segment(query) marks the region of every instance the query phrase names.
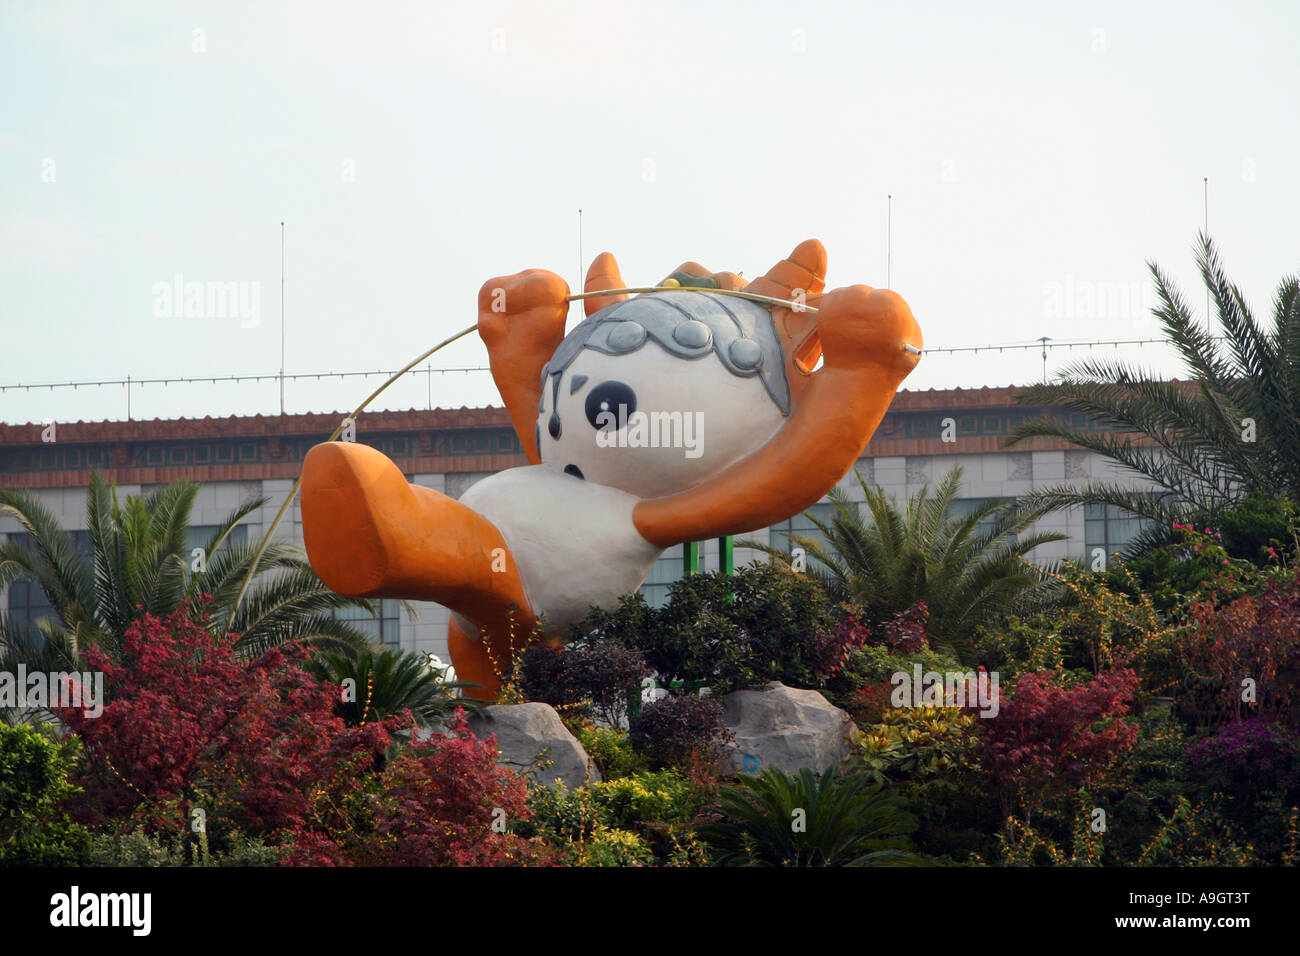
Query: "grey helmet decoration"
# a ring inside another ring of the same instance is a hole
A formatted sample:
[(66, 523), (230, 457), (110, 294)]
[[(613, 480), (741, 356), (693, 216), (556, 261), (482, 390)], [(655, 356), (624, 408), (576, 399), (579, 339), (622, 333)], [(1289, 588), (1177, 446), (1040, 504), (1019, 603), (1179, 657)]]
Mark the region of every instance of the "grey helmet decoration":
[(755, 301), (703, 291), (674, 290), (663, 293), (648, 293), (614, 304), (591, 315), (567, 334), (542, 372), (543, 395), (548, 375), (554, 376), (552, 390), (557, 392), (563, 371), (587, 348), (611, 355), (631, 353), (651, 340), (675, 356), (689, 360), (715, 354), (729, 372), (740, 377), (758, 376), (783, 415), (790, 415), (790, 396), (783, 355), (769, 310)]

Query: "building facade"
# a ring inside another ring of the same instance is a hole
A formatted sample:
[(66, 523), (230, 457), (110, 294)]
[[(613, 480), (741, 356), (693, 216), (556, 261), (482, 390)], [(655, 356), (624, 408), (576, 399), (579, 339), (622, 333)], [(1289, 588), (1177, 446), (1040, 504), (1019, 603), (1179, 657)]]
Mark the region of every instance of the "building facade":
[[(195, 538), (245, 502), (267, 499), (243, 524), (245, 540), (256, 541), (266, 534), (298, 477), (305, 453), (337, 428), (342, 415), (300, 415), (0, 426), (0, 486), (34, 493), (84, 543), (86, 486), (94, 469), (115, 482), (120, 496), (146, 494), (158, 486), (183, 479), (201, 484), (192, 518)], [(1035, 439), (1009, 450), (1003, 444), (1010, 430), (1023, 421), (1050, 415), (1084, 431), (1093, 425), (1081, 416), (1016, 404), (1014, 388), (900, 392), (855, 467), (870, 485), (878, 485), (901, 503), (926, 485), (934, 486), (954, 465), (963, 468), (957, 513), (967, 513), (987, 499), (1004, 499), (1053, 485), (1108, 481), (1143, 490), (1146, 480), (1092, 453), (1053, 439)], [(456, 498), (485, 475), (527, 463), (504, 408), (489, 407), (364, 413), (355, 423), (357, 440), (378, 448), (400, 466), (408, 479)], [(1063, 532), (1069, 539), (1037, 548), (1031, 557), (1038, 562), (1115, 553), (1137, 534), (1140, 522), (1113, 509), (1087, 507), (1051, 514), (1037, 524), (1038, 530)], [(395, 601), (383, 601), (378, 619), (358, 621), (381, 644), (446, 656), (447, 609), (433, 604), (417, 604), (412, 618)], [(684, 568), (680, 545), (661, 557), (641, 590), (652, 603), (661, 602)], [(8, 612), (26, 621), (50, 612), (40, 593), (21, 581), (10, 586), (2, 600)], [(788, 548), (786, 534), (817, 535), (805, 514), (743, 537)], [(272, 537), (302, 545), (301, 516), (296, 498)], [(700, 542), (700, 569), (716, 570), (721, 560), (717, 541)], [(839, 485), (852, 500), (863, 501), (861, 486), (851, 474)], [(736, 566), (763, 558), (761, 552), (737, 547)], [(22, 533), (14, 519), (0, 515), (0, 534)], [(824, 499), (809, 513), (828, 517), (832, 506)]]

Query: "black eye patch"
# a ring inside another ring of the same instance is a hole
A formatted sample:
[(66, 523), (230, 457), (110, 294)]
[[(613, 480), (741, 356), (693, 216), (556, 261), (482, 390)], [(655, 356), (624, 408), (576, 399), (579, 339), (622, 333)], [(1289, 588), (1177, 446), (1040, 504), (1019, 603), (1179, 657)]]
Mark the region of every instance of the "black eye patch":
[(587, 419), (594, 429), (606, 431), (621, 429), (627, 424), (628, 417), (636, 410), (636, 394), (627, 384), (616, 381), (605, 381), (594, 387), (586, 398), (584, 408)]

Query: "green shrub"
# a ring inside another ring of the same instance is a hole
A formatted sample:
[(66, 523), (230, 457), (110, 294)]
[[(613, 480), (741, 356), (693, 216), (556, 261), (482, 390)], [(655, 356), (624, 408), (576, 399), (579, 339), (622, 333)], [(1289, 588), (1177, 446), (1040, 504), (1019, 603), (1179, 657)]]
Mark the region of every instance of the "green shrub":
[(610, 781), (647, 771), (649, 767), (645, 758), (633, 750), (627, 733), (613, 728), (580, 727), (576, 732), (577, 738), (597, 766), (604, 780)]
[(127, 833), (96, 833), (92, 835), (87, 865), (99, 867), (159, 867), (184, 866), (188, 861), (177, 840), (148, 834), (139, 828)]
[(609, 820), (591, 798), (590, 789), (583, 786), (570, 791), (561, 781), (550, 785), (529, 784), (527, 802), (532, 815), (529, 819), (512, 821), (511, 831), (526, 838), (540, 837), (556, 845), (589, 841), (597, 829), (608, 824)]
[(578, 865), (600, 867), (651, 866), (656, 861), (650, 846), (636, 834), (625, 830), (600, 828), (586, 846)]
[(278, 866), (281, 858), (281, 848), (267, 845), (260, 837), (249, 838), (236, 830), (229, 835), (226, 850), (205, 856), (200, 841), (188, 838), (189, 834), (168, 837), (148, 834), (138, 827), (133, 831), (122, 833), (91, 833), (85, 864), (97, 867), (167, 867), (193, 865), (210, 865), (230, 867)]
[(217, 865), (227, 867), (267, 867), (280, 865), (282, 854), (281, 848), (267, 844), (262, 838), (257, 836), (249, 837), (237, 831), (230, 836), (228, 849), (216, 859)]
[(1067, 561), (1053, 577), (1061, 585), (1062, 607), (1051, 612), (1010, 621), (981, 631), (979, 646), (987, 668), (1000, 672), (1002, 684), (1007, 687), (1024, 674), (1052, 670), (1066, 684), (1083, 683), (1099, 672), (1128, 665), (1150, 669), (1161, 655), (1166, 654), (1175, 636), (1127, 565), (1115, 565), (1104, 573), (1095, 573)]
[(513, 821), (511, 831), (523, 837), (540, 839), (556, 851), (556, 861), (564, 866), (642, 866), (649, 865), (686, 866), (703, 865), (708, 861), (703, 848), (694, 839), (690, 825), (708, 796), (674, 771), (640, 772), (633, 776), (569, 790), (561, 782), (550, 786), (530, 785), (528, 803), (533, 813), (531, 819)]
[(640, 651), (663, 685), (680, 680), (689, 685), (707, 684), (716, 696), (738, 689), (763, 687), (773, 679), (794, 687), (819, 688), (839, 669), (848, 634), (840, 631), (834, 609), (817, 583), (808, 577), (771, 565), (753, 565), (730, 575), (712, 572), (689, 575), (672, 584), (667, 605), (652, 609), (639, 594), (625, 596), (613, 611), (594, 610), (578, 629), (582, 635), (595, 635)]
[(523, 837), (540, 839), (556, 851), (556, 862), (562, 865), (611, 867), (652, 865), (655, 861), (655, 855), (649, 844), (639, 835), (619, 826), (619, 821), (594, 794), (594, 787), (581, 787), (570, 791), (561, 782), (548, 786), (530, 785), (528, 804), (533, 813), (529, 820), (512, 823), (511, 831)]
[(974, 668), (964, 666), (955, 658), (927, 648), (913, 654), (899, 654), (882, 645), (865, 645), (850, 652), (843, 671), (843, 678), (850, 686), (857, 687), (889, 681), (893, 674), (900, 672), (912, 675), (915, 664), (921, 663), (923, 671), (949, 672), (965, 672)]
[(72, 822), (61, 807), (64, 800), (80, 791), (68, 779), (81, 747), (75, 736), (59, 742), (52, 737), (51, 732), (28, 725), (9, 726), (0, 724), (0, 865), (53, 866), (76, 865), (83, 860), (89, 845), (89, 834), (83, 827)]
[(685, 822), (691, 820), (701, 807), (704, 800), (685, 778), (672, 770), (653, 773), (641, 773), (617, 780), (595, 784), (591, 788), (593, 801), (604, 818), (614, 826), (626, 828), (650, 821), (668, 823)]
[(969, 772), (978, 767), (976, 726), (979, 718), (956, 707), (923, 707), (891, 708), (879, 723), (863, 727), (854, 761), (877, 782), (902, 777), (919, 780), (937, 776), (949, 776)]
[(860, 725), (878, 723), (885, 713), (891, 709), (890, 700), (893, 688), (891, 679), (897, 672), (912, 675), (916, 664), (920, 664), (924, 672), (965, 672), (971, 669), (963, 666), (954, 658), (925, 647), (913, 653), (904, 654), (881, 644), (872, 644), (858, 647), (849, 652), (842, 673), (831, 683), (829, 695), (833, 703), (849, 712)]
[(1181, 542), (1160, 547), (1141, 557), (1129, 560), (1123, 566), (1160, 612), (1173, 621), (1184, 621), (1189, 605), (1206, 598), (1219, 607), (1238, 597), (1257, 594), (1271, 582), (1278, 582), (1286, 577), (1288, 565), (1294, 566), (1300, 554), (1296, 544), (1294, 518), (1288, 503), (1277, 506), (1286, 516), (1282, 525), (1273, 524), (1271, 519), (1261, 518), (1259, 525), (1250, 508), (1229, 512), (1211, 526), (1203, 523), (1175, 526), (1182, 535)]
[(770, 767), (758, 775), (742, 776), (737, 784), (723, 787), (719, 803), (721, 819), (698, 828), (698, 836), (711, 847), (716, 866), (823, 866), (914, 865), (925, 861), (913, 854), (908, 836), (916, 827), (916, 820), (902, 809), (897, 798), (861, 773), (837, 779), (831, 769), (819, 776), (806, 768), (795, 776)]
[(1285, 553), (1297, 551), (1297, 519), (1295, 506), (1289, 499), (1270, 496), (1258, 490), (1252, 490), (1238, 506), (1222, 513), (1214, 523), (1219, 532), (1223, 546), (1230, 556), (1245, 559), (1261, 565), (1270, 563), (1269, 550)]

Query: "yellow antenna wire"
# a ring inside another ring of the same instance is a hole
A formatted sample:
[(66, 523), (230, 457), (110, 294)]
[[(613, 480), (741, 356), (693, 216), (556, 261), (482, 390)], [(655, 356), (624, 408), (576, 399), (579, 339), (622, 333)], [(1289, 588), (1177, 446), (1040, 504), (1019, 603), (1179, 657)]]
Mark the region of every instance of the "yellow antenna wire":
[[(368, 396), (353, 412), (338, 425), (326, 441), (333, 441), (341, 433), (347, 421), (353, 420), (376, 398), (403, 375), (444, 347), (478, 329), (477, 323), (450, 337), (423, 353), (391, 376)], [(254, 558), (237, 594), (226, 623), (226, 631), (229, 632), (240, 604), (253, 575), (257, 570), (262, 556), (271, 537), (288, 507), (298, 492), (302, 479), (300, 474), (264, 535)]]
[(737, 297), (770, 304), (786, 306), (795, 311), (817, 313), (819, 309), (799, 302), (738, 290), (684, 286), (676, 287), (661, 287), (643, 287), (616, 289), (578, 293), (568, 296), (566, 301), (575, 301), (590, 298), (629, 293), (638, 294), (684, 292), (697, 292)]

